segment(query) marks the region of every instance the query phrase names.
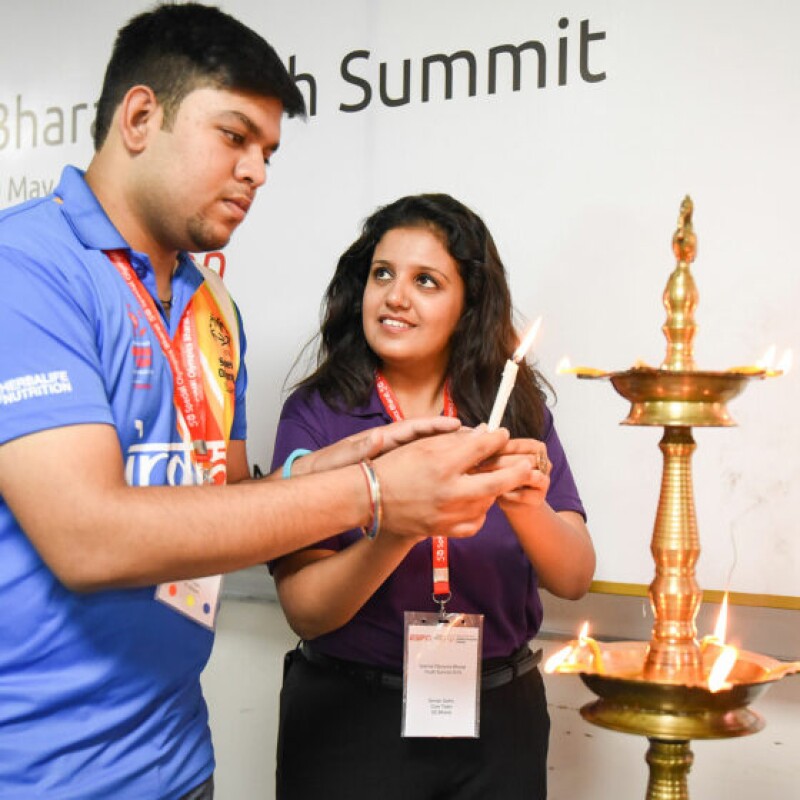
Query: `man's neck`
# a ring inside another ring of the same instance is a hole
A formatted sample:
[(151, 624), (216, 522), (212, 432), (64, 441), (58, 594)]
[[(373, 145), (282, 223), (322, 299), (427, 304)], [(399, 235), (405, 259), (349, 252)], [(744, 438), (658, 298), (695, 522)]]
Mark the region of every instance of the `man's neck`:
[(171, 297), (171, 280), (177, 262), (178, 252), (161, 247), (146, 227), (128, 200), (124, 187), (124, 178), (112, 183), (106, 176), (111, 172), (97, 155), (90, 164), (85, 173), (85, 180), (112, 223), (131, 248), (148, 256), (152, 265), (156, 279), (157, 290), (160, 298), (167, 299)]

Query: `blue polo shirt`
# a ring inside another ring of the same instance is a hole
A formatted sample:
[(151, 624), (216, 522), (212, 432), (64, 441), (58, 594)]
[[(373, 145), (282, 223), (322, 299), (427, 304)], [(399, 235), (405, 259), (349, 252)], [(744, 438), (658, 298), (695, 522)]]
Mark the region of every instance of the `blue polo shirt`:
[[(0, 797), (72, 800), (139, 800), (177, 798), (210, 776), (214, 766), (206, 709), (198, 678), (210, 654), (213, 634), (154, 599), (154, 588), (77, 594), (66, 589), (46, 566), (0, 496), (0, 694)], [(50, 428), (86, 423), (112, 424), (118, 433), (127, 483), (140, 486), (191, 483), (190, 456), (177, 431), (171, 370), (135, 299), (102, 251), (128, 248), (132, 265), (151, 295), (156, 296), (155, 277), (147, 256), (130, 250), (104, 212), (78, 170), (67, 167), (54, 194), (0, 212), (0, 316), (4, 328), (0, 343), (0, 443)], [(170, 334), (203, 278), (188, 255), (181, 254), (174, 279)], [(247, 376), (242, 365), (236, 384), (236, 410), (231, 439), (244, 439), (246, 428), (244, 397)], [(52, 463), (52, 470), (70, 470), (70, 463)]]
[[(537, 575), (504, 514), (496, 504), (489, 509), (482, 529), (471, 538), (449, 540), (449, 561), (452, 598), (447, 610), (484, 614), (483, 658), (507, 657), (535, 636), (543, 622)], [(432, 601), (432, 556), (430, 539), (416, 544), (405, 559), (347, 624), (314, 640), (315, 649), (326, 654), (400, 672), (403, 658), (403, 616), (405, 611), (435, 611), (439, 608)], [(273, 469), (278, 468), (295, 448), (319, 449), (343, 438), (391, 422), (375, 389), (365, 405), (347, 411), (335, 409), (323, 401), (317, 392), (300, 389), (291, 395), (284, 405), (279, 424), (273, 458)], [(574, 511), (586, 516), (564, 451), (555, 429), (551, 413), (547, 409), (544, 440), (552, 466), (547, 501), (555, 511)], [(338, 551), (363, 538), (361, 530), (351, 530), (318, 542), (314, 547)]]

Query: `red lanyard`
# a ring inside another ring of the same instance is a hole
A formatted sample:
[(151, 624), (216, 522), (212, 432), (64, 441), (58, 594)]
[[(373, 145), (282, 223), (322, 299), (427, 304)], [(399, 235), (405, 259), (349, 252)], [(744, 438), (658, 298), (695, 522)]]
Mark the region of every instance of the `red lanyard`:
[(197, 338), (193, 315), (185, 311), (179, 323), (176, 348), (173, 343), (151, 296), (145, 289), (132, 266), (125, 250), (112, 250), (105, 253), (133, 293), (157, 339), (172, 371), (174, 390), (174, 403), (188, 430), (192, 443), (194, 460), (201, 469), (204, 483), (209, 482), (209, 473), (211, 461), (206, 441), (206, 428), (207, 410)]
[[(433, 600), (438, 603), (443, 614), (446, 602), (451, 598), (449, 574), (448, 541), (446, 537), (440, 536), (434, 536), (431, 540), (433, 576)], [(403, 420), (404, 416), (395, 395), (387, 381), (380, 371), (376, 371), (375, 381), (377, 391), (385, 409), (394, 422)], [(457, 417), (457, 410), (455, 404), (450, 394), (449, 381), (445, 383), (443, 394), (444, 416)]]

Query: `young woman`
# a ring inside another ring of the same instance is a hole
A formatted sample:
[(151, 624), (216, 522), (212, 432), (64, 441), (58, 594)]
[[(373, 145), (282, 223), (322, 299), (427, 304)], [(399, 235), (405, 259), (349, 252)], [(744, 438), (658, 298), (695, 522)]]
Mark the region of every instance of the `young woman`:
[[(433, 540), (416, 540), (379, 527), (379, 516), (368, 533), (353, 529), (272, 564), (279, 595), (289, 623), (303, 641), (287, 658), (281, 701), (276, 797), (405, 800), (491, 798), (536, 800), (545, 797), (549, 720), (537, 656), (527, 647), (543, 621), (539, 586), (563, 598), (579, 598), (588, 590), (596, 562), (583, 508), (535, 371), (523, 363), (503, 421), (513, 437), (501, 459), (528, 458), (541, 465), (525, 486), (498, 498), (475, 537), (448, 539), (449, 611), (484, 615), (478, 738), (402, 738), (404, 612), (437, 611), (432, 592)], [(487, 421), (504, 364), (518, 344), (505, 272), (492, 237), (479, 216), (446, 194), (405, 197), (376, 211), (365, 223), (361, 237), (342, 255), (326, 295), (317, 370), (302, 382), (283, 408), (273, 462), (279, 467), (299, 449), (315, 450), (347, 436), (402, 418), (456, 414), (467, 427)]]

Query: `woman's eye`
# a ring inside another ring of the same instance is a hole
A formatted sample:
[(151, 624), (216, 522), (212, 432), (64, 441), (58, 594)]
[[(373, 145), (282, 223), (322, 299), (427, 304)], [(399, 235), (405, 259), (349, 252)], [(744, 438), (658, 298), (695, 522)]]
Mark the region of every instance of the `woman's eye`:
[(422, 286), (426, 288), (437, 288), (439, 284), (433, 277), (427, 274), (422, 274), (417, 277), (418, 283)]
[(391, 274), (387, 267), (379, 266), (373, 269), (373, 278), (378, 281), (383, 281), (388, 280), (391, 276)]

